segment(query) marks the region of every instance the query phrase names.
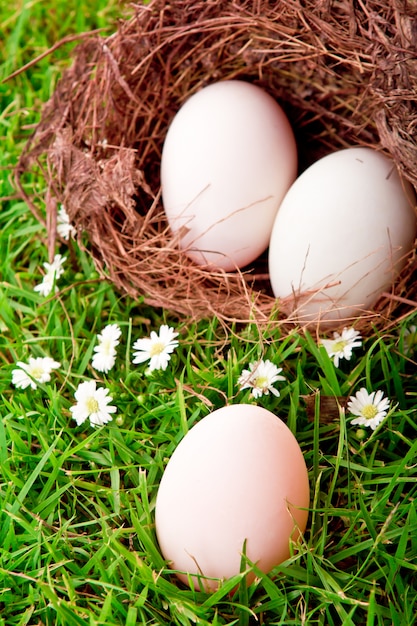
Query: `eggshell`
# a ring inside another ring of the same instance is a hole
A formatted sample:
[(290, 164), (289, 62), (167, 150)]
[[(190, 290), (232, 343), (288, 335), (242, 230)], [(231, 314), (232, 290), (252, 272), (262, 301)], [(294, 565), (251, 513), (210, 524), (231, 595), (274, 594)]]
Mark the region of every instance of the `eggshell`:
[[(309, 485), (306, 465), (300, 448), (294, 436), (281, 419), (262, 407), (245, 404), (235, 404), (214, 411), (191, 428), (174, 452), (164, 472), (157, 495), (155, 516), (157, 537), (163, 554), (182, 581), (188, 583), (187, 573), (191, 575), (196, 588), (217, 589), (219, 579), (226, 579), (239, 573), (243, 548), (246, 539), (246, 556), (264, 572), (268, 572), (290, 556), (290, 540), (297, 540), (306, 527), (309, 502)], [(198, 573), (212, 580), (196, 579)], [(254, 578), (251, 572), (248, 576), (248, 582)]]
[(320, 321), (328, 325), (357, 316), (371, 309), (383, 291), (388, 290), (404, 265), (408, 253), (412, 250), (416, 233), (415, 197), (411, 184), (401, 179), (393, 162), (386, 156), (370, 148), (354, 147), (333, 153), (316, 162), (298, 177), (287, 193), (279, 209), (272, 232), (269, 253), (269, 269), (271, 285), (276, 297), (287, 299), (290, 303), (290, 315), (298, 322)]
[(179, 110), (171, 123), (164, 143), (161, 161), (162, 201), (171, 230), (179, 237), (179, 244), (196, 263), (226, 270), (234, 270), (251, 262), (267, 248), (274, 219), (280, 203), (297, 174), (297, 153), (295, 140), (289, 121), (279, 104), (264, 90), (250, 83), (238, 79), (211, 84), (190, 97)]

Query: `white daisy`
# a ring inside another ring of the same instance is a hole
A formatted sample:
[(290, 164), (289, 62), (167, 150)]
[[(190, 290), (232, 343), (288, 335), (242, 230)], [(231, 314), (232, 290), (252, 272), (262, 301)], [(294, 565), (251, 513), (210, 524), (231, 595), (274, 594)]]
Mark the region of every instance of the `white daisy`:
[(33, 390), (37, 388), (37, 383), (45, 383), (51, 380), (51, 371), (58, 368), (62, 365), (50, 357), (29, 357), (28, 363), (20, 362), (22, 361), (17, 362), (18, 369), (12, 370), (12, 384), (19, 388), (24, 389), (30, 386)]
[(414, 325), (412, 325), (404, 330), (403, 339), (403, 349), (405, 356), (416, 350), (417, 346), (417, 327)]
[(56, 283), (58, 279), (64, 272), (63, 268), (63, 264), (66, 258), (59, 254), (57, 254), (51, 264), (46, 262), (42, 264), (44, 268), (45, 268), (46, 272), (41, 283), (35, 286), (34, 290), (41, 293), (45, 297), (49, 295), (55, 286), (56, 290)]
[(137, 339), (133, 345), (134, 354), (133, 363), (142, 363), (150, 359), (149, 368), (150, 372), (157, 369), (165, 370), (171, 357), (169, 356), (179, 344), (175, 338), (179, 333), (175, 332), (173, 328), (166, 325), (162, 325), (159, 330), (159, 335), (155, 331), (151, 331), (150, 338)]
[(353, 348), (362, 346), (362, 343), (360, 333), (352, 328), (344, 328), (341, 335), (337, 332), (333, 332), (333, 339), (322, 339), (321, 343), (325, 348), (329, 356), (333, 358), (334, 364), (337, 368), (339, 365), (339, 360), (344, 358), (350, 360)]
[(381, 423), (386, 416), (388, 411), (390, 402), (388, 398), (384, 398), (383, 392), (379, 390), (375, 392), (368, 393), (365, 388), (361, 388), (355, 395), (350, 397), (347, 406), (349, 412), (354, 415), (359, 416), (352, 420), (352, 425), (357, 425), (369, 427), (373, 430)]
[(69, 216), (64, 206), (61, 203), (57, 216), (57, 232), (63, 239), (68, 240), (75, 235), (76, 231), (75, 227), (71, 224)]
[(279, 368), (269, 360), (264, 361), (260, 359), (260, 361), (249, 363), (249, 369), (243, 370), (237, 382), (240, 387), (240, 390), (251, 388), (252, 389), (251, 393), (256, 398), (260, 397), (264, 394), (268, 396), (269, 392), (278, 397), (280, 394), (278, 390), (273, 386), (275, 382), (285, 380), (285, 376), (279, 375), (283, 368)]
[(94, 368), (98, 371), (107, 373), (114, 366), (116, 358), (116, 348), (119, 343), (119, 339), (121, 335), (121, 330), (117, 324), (109, 324), (103, 329), (101, 333), (97, 335), (98, 345), (94, 347), (95, 354), (93, 355), (92, 364)]
[(70, 407), (73, 417), (79, 426), (89, 417), (91, 426), (101, 426), (112, 420), (111, 413), (117, 412), (117, 407), (109, 404), (113, 398), (108, 395), (109, 391), (107, 388), (96, 387), (96, 381), (86, 381), (79, 384), (77, 389), (74, 395), (77, 402), (74, 406)]

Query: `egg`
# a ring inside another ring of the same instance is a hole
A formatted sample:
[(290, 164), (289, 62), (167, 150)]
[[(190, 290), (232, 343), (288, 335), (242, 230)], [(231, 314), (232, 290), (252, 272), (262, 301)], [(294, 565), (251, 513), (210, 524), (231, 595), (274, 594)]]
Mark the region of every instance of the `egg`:
[(216, 269), (231, 271), (249, 264), (267, 248), (275, 216), (281, 201), (297, 174), (297, 150), (292, 128), (281, 106), (265, 91), (256, 85), (240, 80), (225, 80), (205, 87), (190, 97), (177, 112), (167, 132), (161, 158), (161, 178), (162, 200), (168, 223), (180, 246), (197, 264)]
[(416, 234), (415, 197), (411, 184), (401, 178), (392, 160), (374, 149), (363, 147), (353, 147), (334, 152), (317, 161), (299, 176), (287, 193), (280, 207), (273, 226), (269, 250), (269, 274), (273, 292), (288, 308), (289, 316), (299, 323), (320, 321), (324, 325), (331, 326), (369, 311), (384, 291), (390, 289), (413, 247)]
[[(306, 464), (297, 440), (283, 421), (265, 408), (247, 404), (234, 404), (215, 410), (192, 427), (178, 445), (168, 463), (162, 477), (156, 499), (155, 520), (157, 537), (162, 554), (183, 582), (208, 591), (216, 589), (220, 579), (227, 579), (240, 573), (242, 553), (262, 571), (267, 572), (290, 556), (290, 543), (298, 540), (306, 528), (309, 502), (309, 484)], [(249, 572), (247, 582), (254, 580), (254, 573)]]

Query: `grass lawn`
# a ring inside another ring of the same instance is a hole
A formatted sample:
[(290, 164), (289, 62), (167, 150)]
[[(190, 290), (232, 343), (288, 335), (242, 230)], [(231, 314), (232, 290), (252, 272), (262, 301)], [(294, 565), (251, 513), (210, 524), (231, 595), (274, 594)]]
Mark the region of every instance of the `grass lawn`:
[[(283, 335), (277, 327), (259, 330), (255, 323), (227, 331), (213, 318), (190, 324), (121, 294), (97, 276), (90, 256), (71, 241), (57, 250), (65, 259), (56, 287), (48, 296), (33, 288), (43, 281), (47, 259), (46, 231), (17, 196), (10, 174), (28, 137), (69, 58), (74, 43), (67, 43), (16, 77), (0, 84), (0, 398), (0, 625), (86, 626), (192, 624), (234, 625), (413, 625), (417, 614), (417, 469), (417, 377), (417, 340), (406, 333), (417, 324), (417, 314), (411, 313), (383, 334), (370, 329), (348, 359), (341, 359), (338, 368), (316, 335), (296, 331)], [(247, 587), (239, 574), (211, 593), (192, 590), (179, 583), (160, 553), (154, 527), (155, 496), (166, 464), (181, 439), (196, 422), (215, 409), (233, 402), (252, 402), (271, 410), (287, 423), (300, 444), (309, 471), (311, 502), (308, 525), (302, 542), (291, 558)], [(62, 37), (102, 27), (108, 35), (122, 10), (116, 0), (69, 0), (65, 3), (48, 0), (0, 1), (0, 81), (54, 45)], [(322, 411), (320, 397), (352, 397), (362, 388), (382, 392), (390, 402), (388, 414), (375, 430), (354, 424), (349, 411)], [(175, 329), (179, 345), (173, 351), (166, 369), (147, 370), (149, 363), (132, 363), (132, 344), (165, 324)], [(108, 391), (117, 410), (107, 424), (93, 429), (88, 419), (79, 425), (74, 420), (77, 388), (90, 380)], [(255, 399), (251, 389), (241, 390), (237, 381), (243, 370), (259, 359), (272, 361), (286, 378), (274, 385), (281, 395), (265, 394)], [(105, 374), (92, 366), (97, 336), (109, 324), (117, 324), (121, 332), (114, 366)], [(48, 377), (24, 388), (16, 382), (17, 363), (47, 357), (56, 361)], [(34, 177), (30, 184), (41, 192), (45, 182)]]

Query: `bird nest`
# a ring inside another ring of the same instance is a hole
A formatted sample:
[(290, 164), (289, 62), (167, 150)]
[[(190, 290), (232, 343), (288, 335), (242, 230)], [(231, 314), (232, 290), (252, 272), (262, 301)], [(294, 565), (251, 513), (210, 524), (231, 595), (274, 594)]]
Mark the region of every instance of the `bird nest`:
[[(243, 271), (225, 273), (195, 265), (178, 246), (167, 225), (160, 195), (160, 162), (163, 143), (170, 122), (185, 100), (204, 86), (224, 79), (242, 79), (263, 87), (282, 105), (294, 130), (298, 146), (300, 172), (323, 155), (350, 146), (373, 146), (391, 156), (402, 175), (417, 187), (416, 101), (417, 85), (417, 8), (414, 2), (398, 0), (364, 0), (354, 3), (343, 0), (224, 1), (208, 0), (154, 0), (149, 4), (132, 5), (131, 18), (119, 22), (116, 32), (106, 38), (91, 33), (74, 49), (72, 66), (65, 72), (42, 112), (41, 120), (22, 154), (16, 171), (19, 189), (37, 217), (47, 223), (51, 255), (55, 247), (57, 206), (63, 204), (77, 230), (79, 243), (89, 249), (99, 271), (113, 282), (119, 290), (176, 314), (199, 318), (214, 315), (223, 320), (289, 321), (286, 301), (278, 302), (270, 290), (265, 257)], [(383, 325), (417, 307), (414, 253), (390, 293), (384, 293), (375, 307), (364, 320)], [(40, 167), (47, 184), (46, 213), (25, 184), (26, 173)]]

